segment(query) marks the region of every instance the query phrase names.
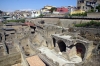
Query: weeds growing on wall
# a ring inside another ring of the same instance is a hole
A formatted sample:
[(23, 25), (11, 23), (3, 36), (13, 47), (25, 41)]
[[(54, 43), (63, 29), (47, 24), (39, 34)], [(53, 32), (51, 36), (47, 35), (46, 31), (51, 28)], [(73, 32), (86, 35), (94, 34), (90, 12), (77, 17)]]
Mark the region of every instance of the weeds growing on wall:
[(95, 28), (100, 27), (100, 22), (96, 21), (93, 21), (92, 19), (92, 21), (84, 23), (76, 24), (73, 26), (78, 27), (86, 27)]

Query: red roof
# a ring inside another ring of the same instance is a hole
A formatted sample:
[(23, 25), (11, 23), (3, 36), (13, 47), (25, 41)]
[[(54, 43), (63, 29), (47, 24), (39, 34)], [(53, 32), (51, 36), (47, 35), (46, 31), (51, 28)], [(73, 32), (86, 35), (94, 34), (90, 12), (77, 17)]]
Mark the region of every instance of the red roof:
[(68, 12), (68, 8), (63, 7), (59, 7), (58, 9), (57, 7), (57, 12)]
[(30, 66), (46, 66), (44, 62), (36, 55), (37, 56), (34, 56), (26, 58), (26, 59), (28, 62)]

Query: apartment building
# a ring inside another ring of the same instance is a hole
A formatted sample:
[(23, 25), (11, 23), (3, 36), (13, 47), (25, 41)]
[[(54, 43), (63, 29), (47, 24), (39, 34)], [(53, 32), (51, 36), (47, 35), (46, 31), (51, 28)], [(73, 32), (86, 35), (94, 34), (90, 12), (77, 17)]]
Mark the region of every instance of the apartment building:
[(77, 0), (77, 8), (85, 11), (92, 10), (90, 9), (95, 8), (99, 3), (100, 5), (100, 0)]

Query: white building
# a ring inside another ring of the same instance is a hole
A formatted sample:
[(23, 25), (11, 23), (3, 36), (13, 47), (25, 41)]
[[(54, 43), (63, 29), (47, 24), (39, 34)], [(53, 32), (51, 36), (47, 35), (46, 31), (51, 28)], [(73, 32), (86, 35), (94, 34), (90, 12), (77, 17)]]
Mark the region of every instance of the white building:
[(31, 11), (32, 15), (31, 13), (31, 17), (34, 17), (32, 18), (40, 16), (41, 12), (42, 11), (38, 10), (36, 11)]

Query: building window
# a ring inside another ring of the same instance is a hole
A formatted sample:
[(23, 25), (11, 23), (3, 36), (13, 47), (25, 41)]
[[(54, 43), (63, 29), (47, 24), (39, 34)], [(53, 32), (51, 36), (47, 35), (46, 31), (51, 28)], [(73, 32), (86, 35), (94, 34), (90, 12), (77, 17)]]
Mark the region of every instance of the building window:
[(87, 7), (86, 8), (87, 10)]
[(81, 3), (84, 3), (84, 0), (81, 0)]
[(84, 10), (84, 5), (83, 8)]
[(82, 7), (79, 7), (81, 6), (77, 7), (79, 9)]
[(60, 10), (61, 13), (63, 10)]
[(84, 0), (80, 0), (80, 1), (77, 2), (79, 3), (84, 3)]

